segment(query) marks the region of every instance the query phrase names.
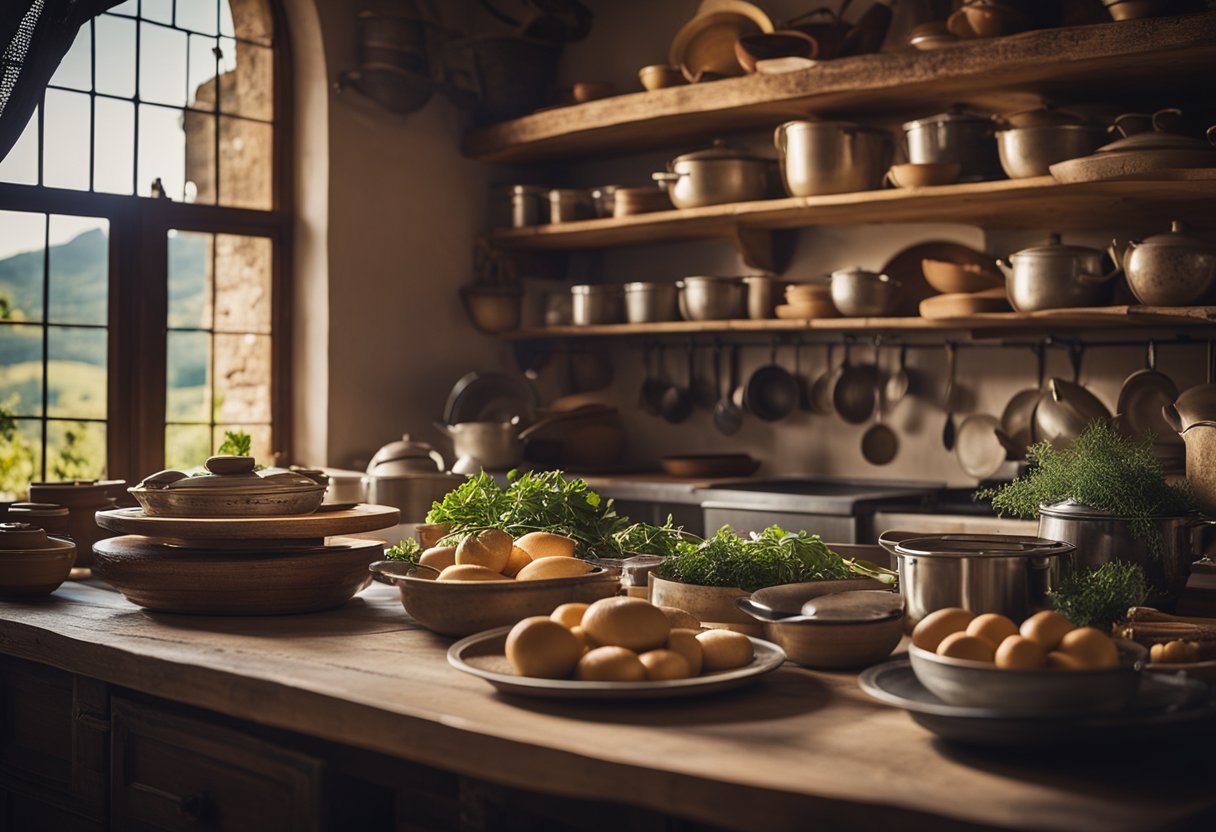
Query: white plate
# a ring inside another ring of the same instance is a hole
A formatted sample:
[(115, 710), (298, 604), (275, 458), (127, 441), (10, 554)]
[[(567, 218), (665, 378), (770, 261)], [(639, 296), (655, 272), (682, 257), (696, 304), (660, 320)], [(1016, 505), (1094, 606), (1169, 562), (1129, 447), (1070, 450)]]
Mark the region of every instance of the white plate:
[(744, 667), (681, 680), (634, 682), (589, 682), (516, 676), (511, 672), (503, 651), (510, 626), (504, 626), (467, 637), (453, 644), (448, 652), (448, 662), (458, 669), (487, 680), (501, 692), (538, 698), (587, 699), (607, 700), (618, 699), (652, 699), (702, 695), (738, 687), (778, 668), (786, 659), (784, 651), (776, 645), (760, 639), (749, 637), (755, 653), (752, 663)]

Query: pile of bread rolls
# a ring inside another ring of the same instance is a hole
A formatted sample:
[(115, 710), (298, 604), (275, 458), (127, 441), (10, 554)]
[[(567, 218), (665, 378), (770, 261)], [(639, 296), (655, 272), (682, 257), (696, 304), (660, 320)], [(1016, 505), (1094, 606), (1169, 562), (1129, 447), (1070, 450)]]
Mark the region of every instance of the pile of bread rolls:
[(1113, 639), (1103, 631), (1090, 627), (1077, 628), (1067, 618), (1053, 611), (1042, 611), (1025, 620), (1020, 628), (1010, 619), (1000, 614), (990, 613), (978, 615), (961, 608), (945, 608), (931, 613), (918, 623), (912, 634), (912, 645), (945, 657), (993, 663), (997, 668), (1012, 669), (1056, 668), (1066, 670), (1111, 669), (1119, 664), (1118, 650)]
[(698, 620), (683, 610), (655, 606), (640, 598), (619, 596), (588, 603), (570, 603), (559, 606), (550, 616), (535, 616), (523, 619), (512, 628), (506, 640), (505, 654), (515, 674), (522, 676), (601, 682), (633, 682), (683, 679), (745, 666), (754, 660), (752, 641), (742, 634), (723, 630), (700, 630)]
[(463, 539), (458, 546), (444, 546), (427, 549), (420, 556), (419, 563), (440, 571), (436, 581), (453, 582), (525, 581), (573, 577), (588, 573), (595, 568), (593, 564), (574, 557), (575, 541), (567, 537), (546, 532), (533, 532), (513, 540), (509, 534), (499, 529), (489, 529)]

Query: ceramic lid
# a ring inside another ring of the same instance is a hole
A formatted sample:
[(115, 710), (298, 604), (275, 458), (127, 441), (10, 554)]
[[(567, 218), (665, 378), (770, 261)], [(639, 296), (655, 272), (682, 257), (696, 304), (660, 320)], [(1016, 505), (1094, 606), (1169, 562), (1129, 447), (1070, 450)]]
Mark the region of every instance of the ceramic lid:
[(1175, 220), (1171, 222), (1171, 231), (1149, 236), (1135, 246), (1138, 248), (1151, 247), (1158, 247), (1179, 248), (1204, 252), (1210, 252), (1214, 249), (1204, 241), (1198, 238), (1185, 233), (1186, 227), (1183, 222)]
[(1074, 259), (1078, 257), (1100, 255), (1100, 251), (1087, 247), (1062, 243), (1060, 234), (1052, 233), (1049, 243), (1024, 249), (1012, 255), (1010, 259), (1019, 258), (1063, 258)]
[(969, 557), (1054, 557), (1071, 553), (1075, 548), (1072, 544), (1030, 536), (991, 534), (942, 534), (907, 538), (895, 543), (894, 550), (897, 555), (924, 557), (960, 558)]
[(684, 162), (712, 161), (721, 160), (771, 161), (744, 148), (731, 145), (721, 139), (716, 139), (710, 148), (683, 154), (673, 159), (671, 163), (673, 167), (678, 164)]
[(129, 491), (162, 491), (195, 492), (204, 491), (209, 494), (258, 495), (312, 491), (325, 488), (326, 482), (325, 475), (318, 471), (295, 471), (279, 468), (271, 468), (255, 471), (255, 458), (246, 456), (212, 456), (205, 464), (208, 473), (194, 476), (175, 470), (167, 470), (151, 475)]
[(377, 467), (390, 463), (403, 463), (393, 467), (428, 473), (435, 471), (442, 471), (444, 467), (442, 457), (429, 444), (411, 439), (409, 434), (405, 433), (399, 441), (390, 442), (379, 449), (370, 461), (366, 470), (367, 474), (375, 474)]
[(48, 536), (44, 530), (31, 524), (18, 522), (0, 523), (0, 554), (24, 554), (33, 552), (58, 553), (76, 550), (72, 542)]

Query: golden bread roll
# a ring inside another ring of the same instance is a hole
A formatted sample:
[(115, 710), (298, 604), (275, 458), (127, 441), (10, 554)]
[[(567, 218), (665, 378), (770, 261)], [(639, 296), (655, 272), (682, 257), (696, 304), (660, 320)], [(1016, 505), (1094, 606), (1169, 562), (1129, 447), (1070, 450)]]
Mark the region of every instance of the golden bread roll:
[(436, 581), (464, 582), (506, 581), (510, 580), (499, 573), (482, 566), (463, 564), (457, 564), (442, 570)]
[(1016, 624), (1006, 616), (994, 613), (987, 613), (978, 616), (969, 623), (965, 630), (966, 634), (982, 638), (987, 641), (996, 649), (1008, 637), (1019, 634), (1019, 630)]
[(575, 678), (580, 681), (632, 682), (643, 681), (646, 677), (646, 668), (640, 661), (636, 653), (623, 647), (615, 646), (603, 646), (590, 650), (579, 659), (575, 671)]
[(595, 644), (625, 647), (640, 652), (665, 646), (671, 628), (668, 619), (661, 610), (643, 599), (625, 596), (616, 596), (593, 602), (584, 613), (581, 625)]
[(505, 576), (514, 577), (527, 565), (531, 562), (530, 556), (523, 550), (513, 546), (507, 563), (502, 571)]
[(985, 639), (969, 635), (964, 632), (955, 632), (945, 637), (939, 645), (936, 652), (939, 656), (990, 663), (994, 661), (995, 651), (992, 645)]
[(1086, 667), (1092, 669), (1102, 669), (1118, 667), (1119, 662), (1118, 650), (1112, 638), (1102, 631), (1092, 627), (1072, 629), (1061, 638), (1057, 650), (1074, 657)]
[(572, 628), (581, 624), (582, 618), (589, 605), (588, 603), (574, 602), (559, 605), (550, 615), (550, 618), (568, 628)]
[(573, 539), (552, 533), (539, 531), (526, 534), (515, 541), (514, 545), (527, 553), (532, 560), (550, 557), (574, 557), (576, 543)]
[(702, 671), (707, 672), (730, 670), (750, 664), (754, 658), (754, 648), (748, 637), (740, 633), (726, 630), (708, 630), (695, 635), (701, 646), (703, 654)]
[(1047, 653), (1039, 643), (1026, 638), (1020, 635), (1011, 635), (1002, 641), (995, 653), (995, 663), (998, 668), (1009, 669), (1037, 669), (1045, 667), (1047, 663)]
[(922, 649), (935, 652), (942, 641), (950, 634), (964, 631), (975, 617), (973, 613), (961, 608), (944, 608), (935, 611), (926, 616), (913, 628), (912, 639), (913, 645)]
[(690, 676), (700, 676), (703, 664), (703, 650), (697, 638), (699, 630), (681, 628), (672, 630), (668, 637), (666, 648), (678, 653), (684, 657), (689, 666)]
[(680, 653), (667, 649), (657, 649), (640, 654), (638, 658), (646, 669), (647, 679), (651, 681), (661, 681), (687, 678), (692, 675), (687, 661)]
[(1054, 651), (1066, 633), (1075, 628), (1068, 619), (1056, 612), (1046, 610), (1035, 614), (1022, 623), (1020, 630), (1022, 636), (1038, 642), (1048, 652)]
[(519, 581), (541, 580), (574, 577), (585, 574), (593, 570), (594, 566), (588, 562), (572, 558), (543, 558), (539, 560), (533, 560), (525, 566), (516, 574), (515, 579)]
[(511, 555), (512, 541), (509, 535), (499, 529), (489, 529), (461, 540), (456, 551), (456, 563), (460, 565), (476, 565), (485, 567), (499, 573), (506, 567)]
[(580, 646), (580, 655), (587, 652), (591, 646), (585, 632), (581, 626), (576, 626), (569, 628), (573, 636), (575, 636)]
[(516, 675), (543, 678), (568, 678), (573, 671), (583, 652), (576, 637), (565, 627), (545, 616), (533, 616), (522, 620), (513, 627), (508, 635), (505, 646), (505, 654)]
[(659, 608), (667, 617), (673, 629), (700, 629), (701, 623), (696, 617), (682, 609), (668, 606), (660, 606)]
[(442, 572), (446, 568), (455, 564), (455, 559), (456, 547), (448, 546), (442, 547), (432, 547), (422, 552), (419, 558), (419, 564), (434, 568)]

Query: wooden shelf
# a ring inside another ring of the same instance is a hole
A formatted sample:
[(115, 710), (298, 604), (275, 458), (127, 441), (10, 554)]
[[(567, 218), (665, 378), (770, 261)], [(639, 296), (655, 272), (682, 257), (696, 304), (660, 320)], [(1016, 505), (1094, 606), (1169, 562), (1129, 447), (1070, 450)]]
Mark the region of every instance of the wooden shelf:
[(959, 318), (928, 319), (917, 317), (873, 318), (839, 318), (804, 320), (730, 320), (697, 322), (681, 321), (647, 324), (570, 325), (524, 329), (502, 334), (506, 340), (538, 340), (554, 338), (684, 336), (711, 334), (853, 333), (896, 332), (917, 333), (968, 332), (978, 336), (1024, 333), (1048, 333), (1109, 328), (1166, 328), (1216, 326), (1216, 307), (1171, 307), (1114, 306), (1097, 308), (1048, 310), (1036, 313), (988, 313)]
[(785, 120), (809, 116), (924, 115), (960, 102), (994, 112), (1014, 110), (1052, 98), (1126, 105), (1139, 98), (1155, 101), (1185, 83), (1188, 98), (1204, 101), (1216, 87), (1216, 11), (1199, 14), (1035, 31), (1013, 36), (964, 42), (931, 52), (903, 51), (826, 61), (807, 69), (775, 75), (761, 75), (625, 95), (541, 112), (469, 132), (462, 142), (465, 155), (485, 161), (520, 163), (590, 155), (615, 155), (700, 140), (716, 134), (771, 127)]
[(872, 191), (817, 197), (794, 197), (530, 227), (493, 230), (490, 238), (497, 247), (527, 250), (571, 250), (716, 238), (739, 240), (741, 231), (768, 231), (824, 225), (915, 222), (956, 222), (995, 228), (1070, 230), (1119, 228), (1148, 222), (1163, 226), (1175, 215), (1199, 227), (1216, 227), (1216, 180), (1114, 181), (1064, 185), (1049, 177), (920, 188)]

